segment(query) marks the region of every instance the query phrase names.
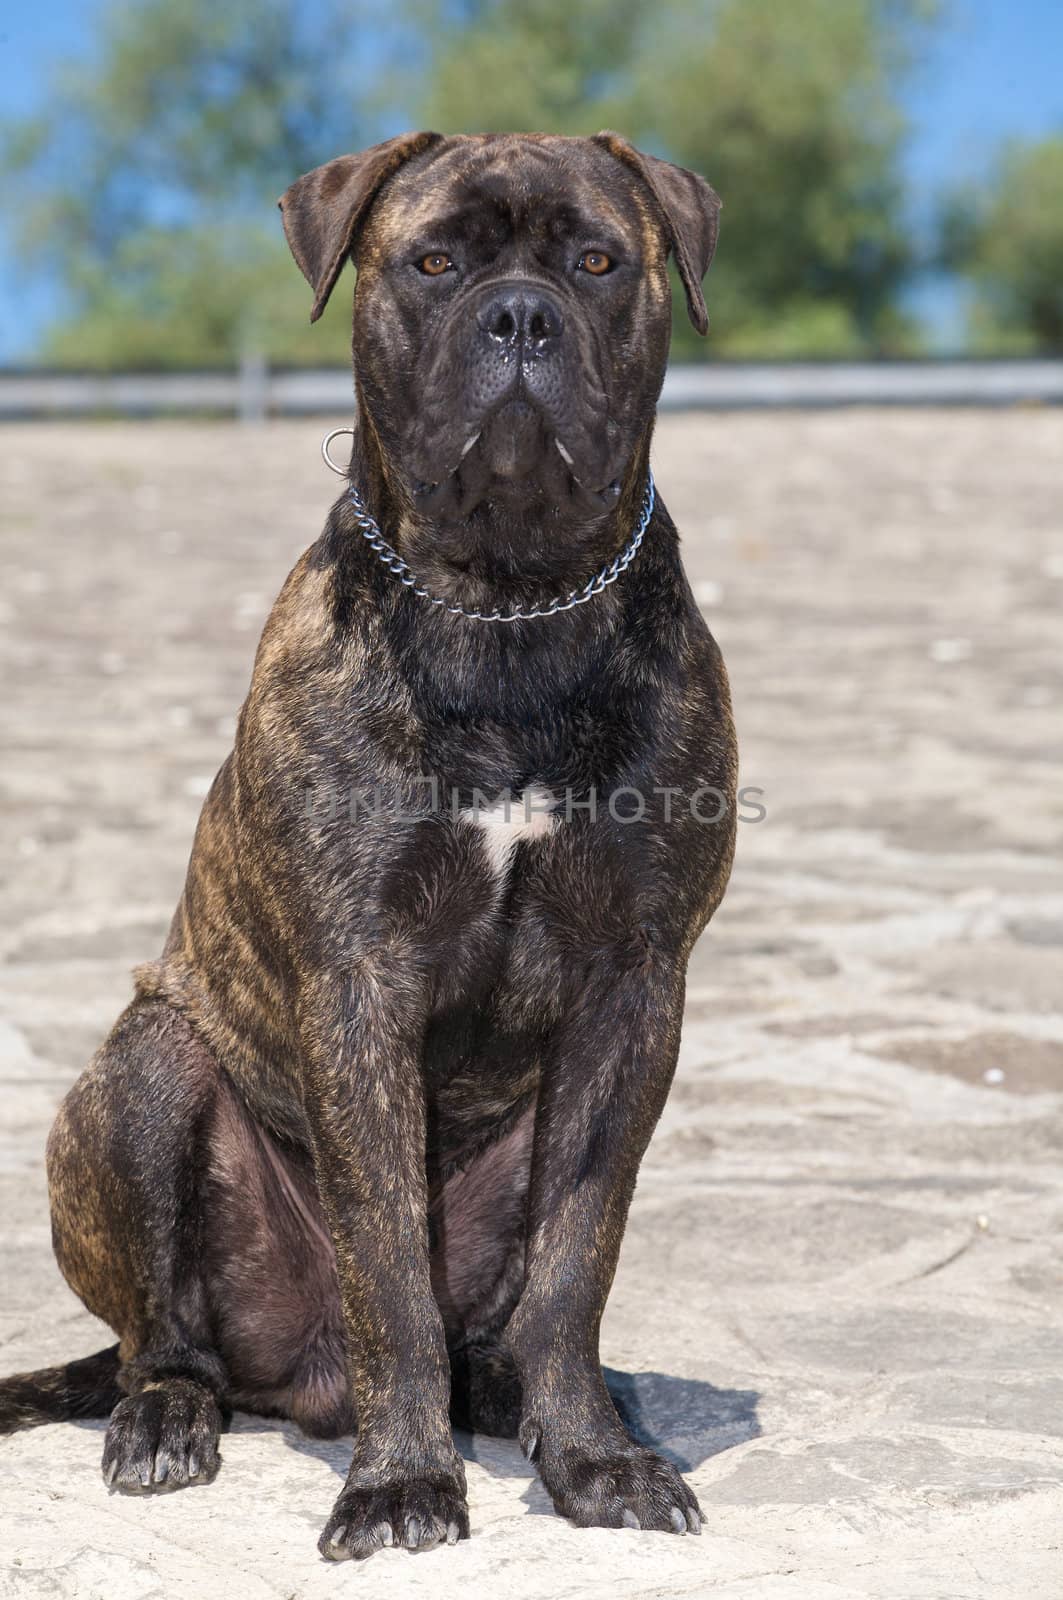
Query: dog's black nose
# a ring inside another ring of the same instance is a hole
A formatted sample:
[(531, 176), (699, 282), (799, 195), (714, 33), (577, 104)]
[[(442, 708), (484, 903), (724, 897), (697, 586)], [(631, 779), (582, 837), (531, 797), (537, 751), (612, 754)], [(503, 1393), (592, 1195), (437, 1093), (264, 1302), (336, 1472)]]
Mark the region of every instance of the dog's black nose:
[(508, 347), (520, 344), (542, 347), (559, 338), (563, 331), (564, 321), (560, 308), (550, 297), (538, 290), (513, 285), (493, 295), (484, 302), (477, 312), (478, 326), (493, 339)]

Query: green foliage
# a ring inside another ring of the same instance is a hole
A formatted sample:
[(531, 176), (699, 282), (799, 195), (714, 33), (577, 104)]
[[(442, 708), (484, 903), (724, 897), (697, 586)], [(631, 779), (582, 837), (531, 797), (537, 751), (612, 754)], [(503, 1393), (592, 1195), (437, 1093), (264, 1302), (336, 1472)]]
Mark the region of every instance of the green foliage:
[[(706, 175), (723, 197), (721, 246), (707, 285), (715, 355), (856, 354), (905, 348), (914, 338), (895, 313), (896, 296), (911, 258), (902, 220), (897, 155), (903, 128), (895, 94), (914, 42), (933, 11), (916, 0), (666, 0), (653, 7), (609, 0), (477, 0), (468, 13), (470, 31), (450, 34), (431, 62), (423, 100), (430, 123), (455, 130), (522, 128), (586, 133), (614, 125), (652, 152), (671, 157)], [(674, 331), (677, 354), (701, 355), (700, 342), (679, 316)]]
[(110, 367), (230, 365), (243, 348), (256, 348), (273, 359), (331, 362), (345, 360), (349, 334), (336, 314), (312, 337), (308, 324), (310, 294), (286, 249), (274, 202), (291, 180), (337, 150), (356, 148), (375, 134), (355, 113), (357, 74), (343, 65), (357, 60), (353, 6), (324, 0), (312, 27), (294, 0), (159, 0), (118, 1), (102, 14), (97, 62), (61, 71), (48, 111), (7, 129), (2, 168), (17, 197), (28, 268), (56, 274), (64, 292), (66, 313), (45, 338), (44, 356), (75, 365)]
[(722, 243), (707, 286), (713, 331), (707, 347), (689, 330), (677, 295), (676, 350), (679, 355), (841, 355), (907, 349), (914, 338), (896, 308), (911, 253), (900, 218), (898, 84), (930, 6), (924, 0), (665, 0), (648, 9), (637, 0), (403, 0), (386, 23), (365, 9), (373, 0), (153, 0), (128, 0), (106, 12), (96, 64), (64, 77), (53, 112), (9, 129), (5, 164), (19, 196), (28, 256), (62, 280), (68, 310), (47, 341), (48, 356), (77, 364), (154, 366), (225, 363), (252, 346), (274, 360), (338, 361), (347, 348), (345, 296), (336, 296), (324, 327), (307, 328), (307, 289), (286, 253), (271, 204), (294, 175), (402, 125), (436, 126), (448, 131), (525, 129), (587, 134), (607, 125), (705, 174), (724, 197)]
[(1063, 135), (1028, 144), (1010, 144), (1002, 151), (988, 183), (970, 186), (952, 196), (942, 218), (942, 253), (944, 261), (968, 279), (974, 291), (969, 340), (974, 349), (995, 354), (1063, 354)]
[(309, 365), (339, 365), (349, 360), (351, 272), (344, 277), (321, 321), (312, 328), (308, 322), (312, 294), (293, 262), (285, 244), (256, 223), (179, 229), (141, 229), (119, 243), (107, 263), (91, 263), (78, 270), (76, 296), (86, 312), (59, 322), (46, 336), (42, 355), (60, 366), (138, 370), (235, 366), (245, 353), (264, 354), (273, 362)]
[(420, 105), (422, 122), (449, 132), (537, 131), (573, 135), (590, 134), (605, 126), (627, 124), (641, 44), (656, 19), (674, 9), (675, 0), (667, 0), (650, 14), (640, 0), (470, 0), (457, 14), (447, 0), (434, 5), (429, 0), (418, 9), (422, 30), (435, 42), (422, 77), (401, 86)]

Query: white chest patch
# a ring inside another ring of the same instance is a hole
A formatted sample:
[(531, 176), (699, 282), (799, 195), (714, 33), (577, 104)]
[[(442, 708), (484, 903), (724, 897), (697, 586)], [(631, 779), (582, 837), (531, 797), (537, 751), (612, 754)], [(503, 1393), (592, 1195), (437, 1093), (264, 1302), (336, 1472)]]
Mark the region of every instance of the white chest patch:
[(550, 810), (555, 802), (547, 791), (532, 786), (520, 795), (502, 799), (490, 807), (484, 805), (462, 809), (460, 816), (463, 821), (479, 829), (491, 867), (500, 880), (507, 873), (514, 850), (522, 839), (536, 839), (550, 834), (561, 820)]

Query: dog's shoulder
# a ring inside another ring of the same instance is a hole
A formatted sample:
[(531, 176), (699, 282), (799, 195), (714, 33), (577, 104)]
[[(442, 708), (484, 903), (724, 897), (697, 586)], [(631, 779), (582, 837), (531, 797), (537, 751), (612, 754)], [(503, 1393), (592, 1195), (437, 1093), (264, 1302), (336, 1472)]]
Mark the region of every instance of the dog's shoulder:
[(345, 582), (342, 532), (330, 520), (320, 538), (303, 552), (284, 582), (267, 619), (256, 654), (254, 677), (268, 679), (314, 676), (315, 671), (341, 672), (354, 676), (369, 669), (372, 639), (377, 632), (371, 610), (365, 606), (363, 615), (351, 615), (351, 587)]

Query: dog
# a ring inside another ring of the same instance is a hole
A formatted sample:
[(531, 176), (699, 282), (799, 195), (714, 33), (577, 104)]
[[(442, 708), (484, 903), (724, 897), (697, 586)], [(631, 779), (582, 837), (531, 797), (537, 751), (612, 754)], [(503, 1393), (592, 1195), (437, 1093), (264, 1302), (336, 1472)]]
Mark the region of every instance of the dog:
[(736, 749), (725, 669), (683, 574), (676, 530), (650, 479), (650, 444), (671, 334), (670, 254), (696, 329), (708, 327), (702, 284), (716, 245), (719, 199), (703, 179), (606, 132), (590, 138), (417, 132), (332, 161), (294, 182), (280, 202), (286, 236), (321, 313), (348, 259), (354, 260), (353, 352), (357, 407), (347, 490), (287, 580), (265, 626), (234, 744), (202, 807), (186, 881), (161, 957), (136, 969), (134, 999), (60, 1108), (47, 1147), (54, 1250), (69, 1285), (119, 1340), (103, 1353), (0, 1384), (0, 1428), (109, 1414), (102, 1473), (113, 1490), (147, 1490), (209, 1480), (219, 1467), (219, 1435), (234, 1408), (293, 1420), (310, 1436), (355, 1435), (350, 1472), (318, 1544), (328, 1559), (452, 1543), (469, 1535), (465, 1476), (451, 1424), (518, 1438), (558, 1511), (578, 1524), (699, 1532), (699, 1504), (677, 1470), (626, 1432), (602, 1379), (598, 1333), (640, 1164), (675, 1073), (689, 951), (723, 896), (734, 850)]

